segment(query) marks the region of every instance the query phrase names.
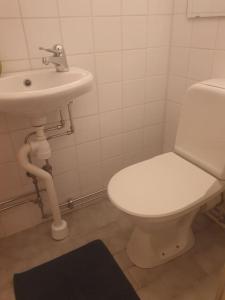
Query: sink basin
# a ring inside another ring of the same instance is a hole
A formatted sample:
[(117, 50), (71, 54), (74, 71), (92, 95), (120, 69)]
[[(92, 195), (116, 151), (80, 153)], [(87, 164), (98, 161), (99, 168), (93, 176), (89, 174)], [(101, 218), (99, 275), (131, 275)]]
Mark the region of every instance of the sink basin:
[(48, 69), (33, 71), (22, 72), (6, 75), (0, 78), (0, 111), (3, 112), (23, 115), (33, 119), (46, 116), (50, 112), (62, 107), (70, 101), (79, 96), (87, 92), (91, 89), (93, 78), (92, 74), (90, 72), (77, 68), (70, 68), (69, 72), (56, 72), (55, 69)]

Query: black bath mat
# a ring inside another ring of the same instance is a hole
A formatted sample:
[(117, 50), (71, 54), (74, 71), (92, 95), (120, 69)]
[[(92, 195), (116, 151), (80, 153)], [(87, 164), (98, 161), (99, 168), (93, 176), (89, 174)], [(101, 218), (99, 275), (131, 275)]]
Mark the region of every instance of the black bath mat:
[(108, 250), (99, 239), (86, 245), (76, 250), (23, 273), (14, 275), (14, 287), (16, 296), (16, 300), (140, 300), (132, 287)]

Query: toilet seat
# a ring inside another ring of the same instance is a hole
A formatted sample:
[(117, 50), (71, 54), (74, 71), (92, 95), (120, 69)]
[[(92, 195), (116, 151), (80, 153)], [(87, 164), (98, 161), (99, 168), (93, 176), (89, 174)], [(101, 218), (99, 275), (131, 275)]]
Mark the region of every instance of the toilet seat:
[(223, 189), (223, 183), (216, 178), (174, 153), (170, 152), (165, 154), (160, 155), (145, 161), (126, 168), (114, 175), (110, 181), (108, 187), (108, 193), (111, 200), (119, 209), (131, 215), (140, 217), (156, 219), (167, 218), (180, 213), (188, 211), (194, 207), (203, 205), (211, 197), (213, 197)]

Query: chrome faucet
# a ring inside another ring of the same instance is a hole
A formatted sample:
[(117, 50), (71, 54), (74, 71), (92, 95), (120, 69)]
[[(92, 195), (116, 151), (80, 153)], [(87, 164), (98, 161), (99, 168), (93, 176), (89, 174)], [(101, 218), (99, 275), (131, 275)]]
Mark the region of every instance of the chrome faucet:
[(52, 47), (54, 48), (47, 48), (39, 47), (40, 50), (43, 50), (49, 52), (53, 54), (53, 56), (47, 57), (43, 57), (42, 60), (43, 64), (47, 65), (50, 63), (54, 64), (57, 72), (64, 72), (69, 71), (69, 69), (68, 65), (65, 51), (63, 46), (59, 44), (57, 44)]

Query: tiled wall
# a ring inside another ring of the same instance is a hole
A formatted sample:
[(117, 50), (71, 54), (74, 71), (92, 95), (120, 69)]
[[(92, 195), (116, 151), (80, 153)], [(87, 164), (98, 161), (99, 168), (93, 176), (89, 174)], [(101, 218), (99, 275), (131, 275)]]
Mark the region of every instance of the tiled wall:
[[(0, 0), (0, 57), (5, 72), (42, 68), (41, 56), (46, 54), (38, 50), (39, 46), (49, 47), (58, 42), (63, 43), (66, 49), (70, 65), (82, 67), (92, 71), (96, 80), (93, 92), (74, 100), (73, 113), (76, 132), (74, 136), (65, 137), (52, 141), (53, 153), (52, 161), (54, 170), (55, 182), (60, 202), (71, 196), (81, 196), (104, 188), (112, 175), (123, 167), (161, 152), (164, 120), (164, 103), (166, 91), (173, 0), (18, 0)], [(30, 130), (30, 123), (26, 119), (0, 114), (0, 202), (33, 188), (16, 161), (16, 154), (25, 136)], [(31, 204), (14, 209), (0, 216), (0, 236), (8, 235), (40, 222), (40, 214), (38, 208)], [(56, 117), (54, 113), (48, 120), (55, 121)], [(181, 38), (179, 32), (175, 35), (174, 40)]]
[(172, 29), (171, 46), (170, 67), (167, 100), (166, 127), (165, 131), (164, 150), (167, 151), (173, 149), (179, 113), (183, 97), (187, 88), (193, 83), (211, 78), (225, 77), (225, 17), (217, 18), (207, 18), (187, 19), (186, 14), (187, 0), (175, 0), (174, 5), (174, 12)]

